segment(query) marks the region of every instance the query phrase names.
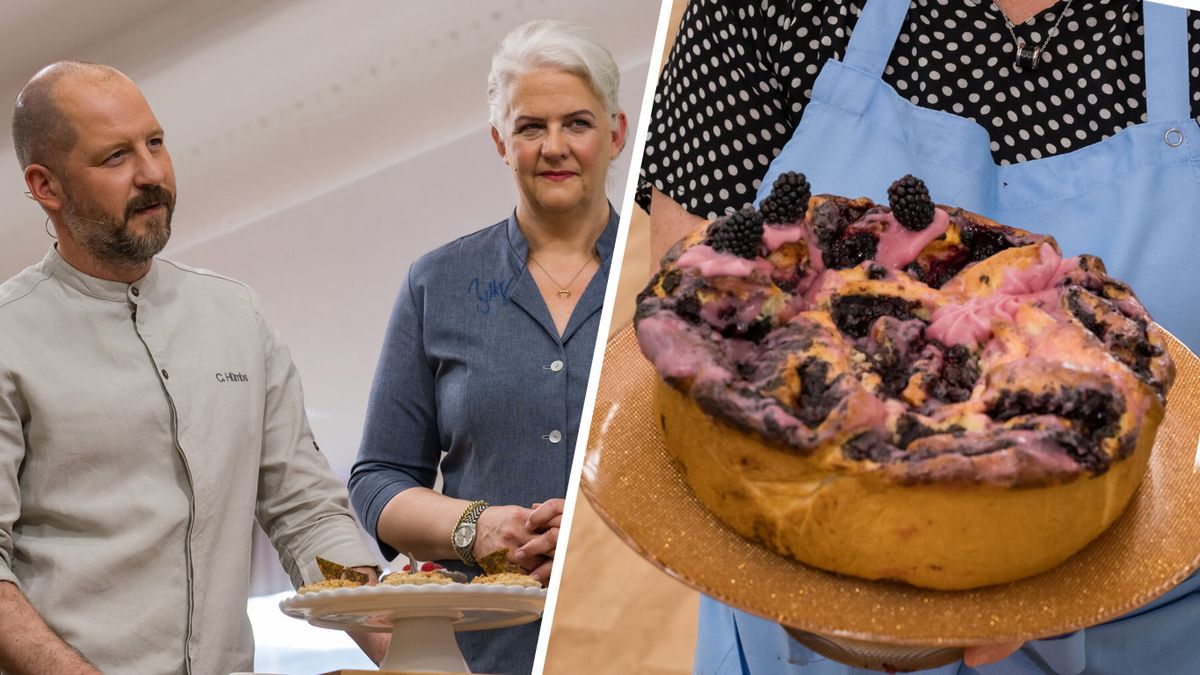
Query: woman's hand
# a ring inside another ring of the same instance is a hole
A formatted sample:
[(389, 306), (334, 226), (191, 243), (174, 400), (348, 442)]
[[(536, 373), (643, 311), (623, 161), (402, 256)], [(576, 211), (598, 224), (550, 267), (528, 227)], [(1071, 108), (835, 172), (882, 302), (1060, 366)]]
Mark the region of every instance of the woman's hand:
[(534, 538), (535, 534), (527, 529), (526, 524), (533, 511), (523, 507), (512, 505), (490, 506), (481, 513), (476, 524), (477, 534), (472, 554), (478, 559), (500, 549), (509, 549), (508, 558), (511, 562), (520, 564), (514, 554), (517, 550)]
[(559, 533), (559, 527), (551, 527), (533, 538), (521, 548), (517, 550), (515, 556), (517, 560), (529, 574), (544, 586), (548, 584), (552, 569), (553, 561)]
[(552, 527), (556, 528), (560, 526), (565, 503), (564, 499), (558, 498), (549, 500), (545, 502), (533, 505), (533, 510), (527, 520), (526, 527), (530, 532), (538, 532)]
[(533, 510), (526, 522), (526, 528), (534, 537), (514, 553), (516, 560), (534, 578), (544, 586), (548, 584), (550, 577), (565, 503), (564, 499), (552, 499), (542, 503), (533, 505)]

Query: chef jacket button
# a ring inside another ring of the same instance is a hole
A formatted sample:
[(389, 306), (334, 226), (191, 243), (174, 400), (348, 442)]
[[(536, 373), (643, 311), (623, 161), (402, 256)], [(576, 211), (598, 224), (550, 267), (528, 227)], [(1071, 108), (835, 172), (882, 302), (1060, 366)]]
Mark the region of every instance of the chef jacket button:
[(139, 290), (136, 286), (132, 286), (130, 289), (130, 293), (135, 297), (139, 297)]
[(550, 432), (549, 434), (544, 437), (552, 443), (557, 444), (562, 440), (562, 435), (559, 430), (555, 429)]
[(554, 360), (549, 366), (550, 370), (554, 372), (558, 372), (562, 370), (564, 366), (563, 360)]

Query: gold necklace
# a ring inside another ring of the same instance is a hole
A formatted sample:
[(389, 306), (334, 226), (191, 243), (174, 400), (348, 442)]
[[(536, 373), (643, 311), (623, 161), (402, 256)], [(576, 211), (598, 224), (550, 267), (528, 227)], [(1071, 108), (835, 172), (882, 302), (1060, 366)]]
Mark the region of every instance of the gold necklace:
[(573, 293), (568, 287), (572, 285), (584, 270), (593, 260), (595, 256), (594, 250), (592, 253), (571, 279), (565, 285), (558, 282), (536, 259), (530, 251), (529, 258), (542, 272), (545, 276), (555, 284), (559, 288), (556, 292), (559, 299), (569, 299)]

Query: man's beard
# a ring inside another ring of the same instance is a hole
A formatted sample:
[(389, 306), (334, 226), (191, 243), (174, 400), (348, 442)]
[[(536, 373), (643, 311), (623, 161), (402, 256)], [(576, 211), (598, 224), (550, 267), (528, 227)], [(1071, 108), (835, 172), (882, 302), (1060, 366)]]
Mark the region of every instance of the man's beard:
[[(156, 185), (145, 188), (127, 204), (123, 217), (119, 217), (98, 208), (92, 210), (69, 195), (64, 213), (65, 223), (74, 240), (101, 261), (123, 268), (137, 267), (149, 261), (164, 248), (171, 234), (171, 220), (175, 204), (175, 196), (165, 188)], [(147, 218), (145, 234), (134, 234), (129, 227), (129, 222), (136, 210), (159, 204), (165, 206), (165, 215)]]

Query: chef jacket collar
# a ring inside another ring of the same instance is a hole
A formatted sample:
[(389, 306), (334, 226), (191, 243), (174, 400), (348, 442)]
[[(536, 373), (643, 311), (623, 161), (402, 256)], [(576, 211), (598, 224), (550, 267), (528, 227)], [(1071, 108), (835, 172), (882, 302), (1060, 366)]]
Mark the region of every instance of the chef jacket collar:
[[(47, 273), (83, 294), (100, 299), (117, 302), (129, 301), (141, 297), (152, 291), (158, 277), (159, 262), (153, 261), (147, 274), (132, 283), (127, 283), (101, 279), (88, 275), (71, 266), (58, 252), (56, 245), (52, 245), (42, 261), (42, 267)], [(136, 295), (132, 294), (135, 287), (138, 291)]]

